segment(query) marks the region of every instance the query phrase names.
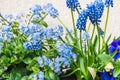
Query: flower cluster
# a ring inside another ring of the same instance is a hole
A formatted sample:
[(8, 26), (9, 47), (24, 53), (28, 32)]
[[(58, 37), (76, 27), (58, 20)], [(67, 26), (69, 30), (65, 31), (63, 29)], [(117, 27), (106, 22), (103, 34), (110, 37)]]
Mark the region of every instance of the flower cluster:
[(78, 28), (81, 32), (81, 30), (85, 30), (86, 28), (86, 24), (88, 16), (88, 12), (85, 10), (83, 10), (80, 14), (77, 20), (76, 27), (77, 25), (77, 30)]
[(44, 80), (44, 72), (40, 71), (38, 74), (34, 75), (34, 80)]
[(94, 24), (99, 24), (100, 20), (99, 20), (101, 17), (103, 13), (104, 9), (104, 3), (103, 2), (98, 0), (99, 1), (94, 1), (96, 2), (92, 3), (89, 5), (87, 7), (89, 15), (89, 18), (93, 25)]
[(120, 40), (116, 40), (114, 41), (110, 44), (109, 51), (110, 54), (114, 54), (116, 50), (117, 52), (115, 56), (114, 55), (114, 60), (120, 59)]
[(57, 43), (56, 46), (58, 52), (58, 56), (57, 57), (52, 59), (52, 60), (49, 59), (45, 56), (39, 56), (38, 58), (38, 62), (41, 68), (44, 68), (45, 66), (49, 66), (51, 70), (52, 70), (56, 73), (59, 74), (62, 72), (62, 67), (70, 67), (71, 61), (72, 60), (76, 61), (77, 57), (75, 53), (72, 52), (73, 47), (72, 49), (72, 47), (65, 44), (59, 43)]
[(51, 3), (49, 3), (43, 7), (46, 13), (48, 13), (51, 17), (55, 18), (59, 15), (57, 9), (55, 9)]
[(69, 9), (70, 7), (72, 11), (75, 11), (75, 9), (80, 8), (80, 2), (79, 4), (78, 0), (66, 0), (66, 4)]
[(105, 0), (105, 3), (106, 7), (110, 7), (109, 6), (113, 7), (113, 0)]
[(91, 5), (88, 5), (86, 10), (82, 10), (82, 12), (80, 13), (78, 18), (77, 21), (76, 25), (79, 30), (82, 31), (80, 30), (85, 30), (86, 28), (86, 24), (88, 16), (92, 24), (99, 24), (100, 20), (99, 20), (102, 16), (104, 9), (104, 3), (100, 0), (101, 1), (97, 0), (95, 2), (90, 4)]
[(58, 55), (59, 53), (60, 57), (64, 57), (68, 59), (72, 58), (72, 60), (73, 58), (75, 62), (76, 60), (76, 54), (72, 52), (73, 49), (74, 48), (65, 44), (58, 43), (57, 42), (56, 47), (58, 50)]
[(15, 36), (11, 31), (12, 27), (10, 26), (3, 26), (0, 32), (0, 33), (1, 40), (0, 41), (5, 41), (10, 42), (12, 38), (16, 37)]
[(43, 29), (40, 25), (36, 24), (31, 25), (27, 26), (29, 25), (22, 25), (20, 29), (22, 34), (25, 34), (27, 37), (28, 42), (26, 42), (25, 41), (24, 46), (26, 49), (30, 49), (34, 50), (32, 49), (39, 50), (40, 50), (42, 45), (42, 42), (40, 41), (47, 40), (52, 40), (50, 39), (55, 40), (61, 39), (60, 38), (60, 36), (63, 35), (63, 27), (59, 25), (55, 27), (51, 28), (45, 28)]
[(28, 50), (41, 50), (42, 48), (42, 42), (38, 41), (32, 41), (30, 42), (25, 42), (24, 44), (24, 48)]
[(38, 4), (34, 5), (34, 6), (30, 8), (30, 11), (35, 15), (41, 15), (42, 7), (39, 5)]
[(50, 40), (50, 39), (54, 40), (58, 40), (60, 37), (61, 36), (63, 35), (63, 27), (59, 25), (58, 26), (51, 28), (46, 29), (45, 31), (46, 39)]
[(114, 76), (113, 75), (113, 70), (112, 69), (108, 72), (106, 71), (102, 72), (98, 72), (98, 76), (100, 77), (100, 80), (116, 80)]

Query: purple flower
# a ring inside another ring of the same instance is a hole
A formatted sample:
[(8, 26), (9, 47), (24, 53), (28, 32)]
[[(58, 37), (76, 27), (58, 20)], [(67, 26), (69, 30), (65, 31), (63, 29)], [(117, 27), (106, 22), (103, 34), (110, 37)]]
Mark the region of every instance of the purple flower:
[(109, 53), (112, 54), (117, 50), (117, 52), (115, 56), (114, 55), (114, 60), (116, 60), (120, 58), (120, 40), (117, 40), (113, 41), (110, 45), (109, 49)]
[(109, 72), (103, 71), (105, 72), (99, 72), (97, 73), (100, 79), (101, 80), (115, 80), (117, 79), (113, 76), (113, 72), (112, 68)]

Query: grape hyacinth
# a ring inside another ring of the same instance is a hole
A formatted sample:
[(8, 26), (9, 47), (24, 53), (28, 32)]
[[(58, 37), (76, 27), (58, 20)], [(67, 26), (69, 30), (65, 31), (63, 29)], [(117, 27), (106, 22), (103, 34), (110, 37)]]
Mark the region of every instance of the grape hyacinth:
[(113, 7), (113, 0), (105, 0), (105, 3), (106, 7), (110, 7), (109, 6)]
[(83, 10), (79, 15), (79, 17), (78, 17), (76, 25), (79, 30), (81, 31), (86, 29), (86, 24), (88, 16), (88, 12), (85, 10)]
[(93, 25), (94, 24), (99, 24), (100, 21), (101, 23), (100, 17), (101, 19), (104, 9), (104, 3), (100, 0), (95, 1), (94, 3), (92, 3), (89, 5), (87, 7), (89, 15), (89, 18)]
[(80, 8), (80, 2), (79, 4), (78, 0), (66, 0), (66, 4), (69, 9), (70, 7), (72, 11), (75, 11), (76, 8)]
[(120, 40), (116, 40), (114, 41), (110, 44), (109, 51), (110, 54), (114, 54), (114, 53), (117, 49), (117, 52), (115, 56), (114, 55), (114, 60), (120, 59)]
[(50, 3), (49, 3), (43, 7), (46, 13), (50, 15), (51, 17), (56, 18), (59, 14), (58, 15), (58, 10), (54, 8), (52, 4)]
[(28, 50), (41, 50), (42, 48), (42, 42), (38, 41), (28, 41), (30, 42), (25, 42), (24, 44), (24, 48)]
[(107, 71), (101, 72), (99, 72), (97, 73), (100, 79), (101, 80), (116, 80), (116, 79), (113, 74), (113, 70), (112, 69), (108, 72)]

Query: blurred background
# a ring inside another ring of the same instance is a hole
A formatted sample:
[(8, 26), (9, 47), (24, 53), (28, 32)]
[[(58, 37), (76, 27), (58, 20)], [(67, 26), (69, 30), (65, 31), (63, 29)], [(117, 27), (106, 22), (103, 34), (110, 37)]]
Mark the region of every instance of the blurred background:
[[(31, 7), (35, 4), (37, 4), (44, 5), (48, 3), (52, 3), (54, 7), (58, 9), (59, 13), (59, 16), (64, 23), (69, 27), (72, 27), (72, 23), (70, 11), (66, 6), (66, 0), (0, 0), (0, 12), (3, 14), (13, 14), (15, 15), (21, 12), (25, 12), (26, 13), (28, 12), (30, 7)], [(119, 21), (120, 17), (120, 0), (113, 0), (114, 2), (114, 6), (115, 7), (111, 8), (110, 9), (109, 21), (107, 31), (107, 35), (112, 34), (112, 36), (120, 36), (120, 19)], [(53, 26), (59, 24), (59, 22), (55, 19), (48, 17), (47, 17), (46, 21), (48, 22), (49, 26)], [(86, 7), (86, 4), (90, 4), (88, 3), (95, 1), (93, 0), (79, 0), (80, 3), (83, 9), (84, 8)], [(106, 7), (104, 13), (104, 14), (101, 20), (102, 20), (101, 27), (103, 29), (104, 29), (103, 25), (104, 26), (106, 11)], [(78, 16), (75, 12), (75, 16), (76, 18), (74, 19), (77, 19)]]

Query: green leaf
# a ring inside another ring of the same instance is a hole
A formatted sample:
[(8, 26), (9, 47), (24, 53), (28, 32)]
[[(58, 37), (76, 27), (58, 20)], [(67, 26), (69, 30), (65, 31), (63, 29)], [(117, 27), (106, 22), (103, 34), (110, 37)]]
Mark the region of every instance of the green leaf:
[(66, 75), (62, 76), (63, 77), (68, 77), (74, 74), (75, 72), (80, 71), (80, 68), (78, 68), (76, 69), (70, 73)]
[(38, 73), (40, 71), (39, 68), (38, 68), (34, 66), (33, 68), (32, 66), (32, 69), (34, 73)]
[(9, 63), (10, 59), (11, 58), (9, 58), (4, 55), (4, 56), (1, 57), (1, 59), (0, 63), (7, 64)]
[(32, 59), (30, 58), (26, 58), (22, 61), (26, 64), (30, 64), (32, 61)]
[(11, 57), (11, 61), (9, 62), (13, 63), (18, 59), (15, 54), (14, 56), (13, 54), (13, 57)]
[(112, 34), (110, 34), (106, 41), (107, 44), (110, 40), (111, 36), (111, 35)]
[(94, 43), (93, 42), (93, 47), (96, 48), (97, 42), (97, 36), (95, 36)]
[(21, 80), (28, 80), (28, 76), (24, 76), (24, 78), (23, 76)]
[(80, 68), (83, 74), (86, 76), (86, 69), (84, 64), (84, 60), (81, 56), (79, 60), (80, 60)]
[(117, 77), (120, 73), (120, 66), (119, 68), (115, 68), (114, 71), (114, 77)]
[(45, 27), (48, 27), (48, 24), (44, 21), (42, 20), (38, 23), (41, 25)]
[(120, 75), (120, 61), (116, 61), (114, 67), (114, 76), (117, 77)]
[(98, 56), (100, 60), (104, 63), (108, 62), (112, 57), (110, 55), (106, 54), (99, 54)]
[(56, 74), (51, 71), (49, 71), (49, 74), (50, 80), (58, 80), (56, 75), (54, 75)]

